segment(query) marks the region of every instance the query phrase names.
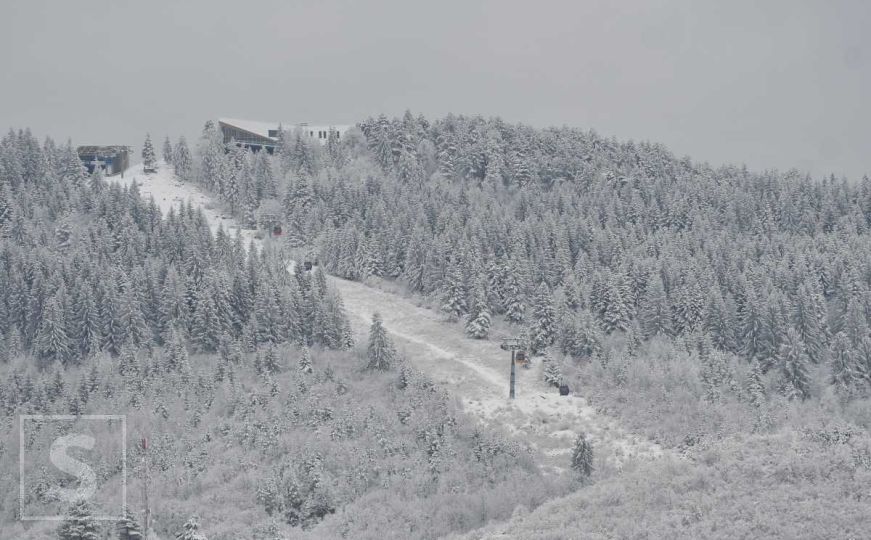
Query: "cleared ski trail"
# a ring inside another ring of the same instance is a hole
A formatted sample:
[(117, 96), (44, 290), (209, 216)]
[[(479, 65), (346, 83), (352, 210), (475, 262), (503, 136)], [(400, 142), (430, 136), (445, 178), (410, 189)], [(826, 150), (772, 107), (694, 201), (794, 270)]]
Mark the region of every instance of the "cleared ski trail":
[[(594, 446), (598, 463), (620, 467), (624, 460), (632, 458), (654, 458), (662, 455), (663, 449), (657, 444), (625, 431), (614, 419), (596, 412), (581, 395), (559, 396), (557, 390), (543, 384), (540, 361), (529, 369), (517, 368), (516, 400), (507, 400), (510, 363), (510, 353), (502, 350), (497, 342), (467, 339), (459, 325), (445, 321), (442, 314), (415, 304), (414, 300), (358, 283), (330, 276), (328, 281), (341, 295), (357, 341), (364, 344), (374, 311), (381, 313), (386, 328), (408, 360), (450, 391), (462, 404), (465, 411), (483, 423), (500, 427), (518, 440), (529, 444), (537, 451), (539, 463), (545, 471), (560, 471), (568, 467), (574, 441), (578, 433), (585, 433)], [(126, 185), (135, 179), (144, 198), (152, 197), (164, 213), (190, 200), (194, 207), (200, 207), (214, 232), (221, 224), (229, 234), (240, 233), (247, 243), (250, 239), (262, 245), (251, 230), (239, 230), (237, 224), (218, 204), (194, 185), (182, 183), (175, 179), (170, 168), (162, 163), (157, 173), (145, 176), (140, 165), (132, 166), (118, 182)]]

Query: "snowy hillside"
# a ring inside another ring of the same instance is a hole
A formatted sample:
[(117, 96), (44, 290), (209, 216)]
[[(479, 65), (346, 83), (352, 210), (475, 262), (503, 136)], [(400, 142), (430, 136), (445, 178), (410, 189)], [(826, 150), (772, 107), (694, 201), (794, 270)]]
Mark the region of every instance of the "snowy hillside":
[[(364, 341), (374, 312), (380, 312), (387, 328), (410, 361), (444, 386), (462, 402), (464, 409), (486, 423), (506, 430), (520, 441), (528, 443), (537, 451), (542, 467), (565, 470), (577, 434), (585, 433), (596, 446), (602, 463), (619, 468), (624, 460), (630, 458), (654, 458), (662, 455), (663, 449), (658, 445), (623, 429), (614, 419), (596, 412), (583, 396), (584, 388), (576, 388), (571, 396), (560, 396), (556, 389), (545, 385), (541, 374), (542, 364), (536, 361), (530, 370), (517, 367), (517, 396), (514, 401), (507, 399), (510, 356), (495, 340), (474, 340), (464, 336), (457, 326), (444, 321), (443, 315), (417, 305), (413, 300), (356, 282), (330, 276), (328, 281), (341, 295), (358, 341)], [(214, 232), (221, 225), (228, 231), (238, 231), (247, 242), (252, 239), (258, 244), (262, 243), (250, 229), (239, 229), (237, 223), (221, 205), (192, 184), (178, 181), (170, 168), (162, 162), (157, 173), (144, 175), (140, 165), (133, 166), (119, 182), (127, 184), (136, 181), (144, 198), (153, 197), (164, 213), (188, 200), (196, 208), (202, 208)]]

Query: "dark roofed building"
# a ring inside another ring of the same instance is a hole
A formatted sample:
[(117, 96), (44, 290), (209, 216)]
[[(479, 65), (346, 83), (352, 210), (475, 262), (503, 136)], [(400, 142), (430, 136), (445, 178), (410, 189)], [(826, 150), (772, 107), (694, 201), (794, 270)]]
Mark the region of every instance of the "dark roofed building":
[(105, 175), (110, 176), (123, 173), (129, 166), (129, 161), (130, 147), (117, 145), (115, 146), (79, 146), (77, 149), (78, 156), (87, 169), (90, 174), (99, 166), (103, 170)]

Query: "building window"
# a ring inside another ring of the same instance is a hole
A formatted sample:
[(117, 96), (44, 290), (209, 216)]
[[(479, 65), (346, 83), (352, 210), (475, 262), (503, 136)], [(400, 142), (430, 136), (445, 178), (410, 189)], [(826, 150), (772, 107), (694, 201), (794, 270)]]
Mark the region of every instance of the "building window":
[(274, 138), (278, 137), (278, 130), (268, 130), (268, 136), (272, 138)]

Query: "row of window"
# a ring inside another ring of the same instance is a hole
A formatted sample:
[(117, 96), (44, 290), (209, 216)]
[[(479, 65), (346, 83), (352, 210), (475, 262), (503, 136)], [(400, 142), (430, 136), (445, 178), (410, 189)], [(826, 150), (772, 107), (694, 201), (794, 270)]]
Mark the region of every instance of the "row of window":
[[(319, 139), (327, 139), (329, 135), (329, 130), (320, 130), (316, 133)], [(268, 130), (268, 136), (272, 138), (278, 138), (278, 130), (276, 129), (274, 130)], [(309, 133), (310, 137), (314, 138), (315, 133), (312, 129)], [(340, 133), (337, 131), (335, 131), (336, 138), (340, 138)]]

